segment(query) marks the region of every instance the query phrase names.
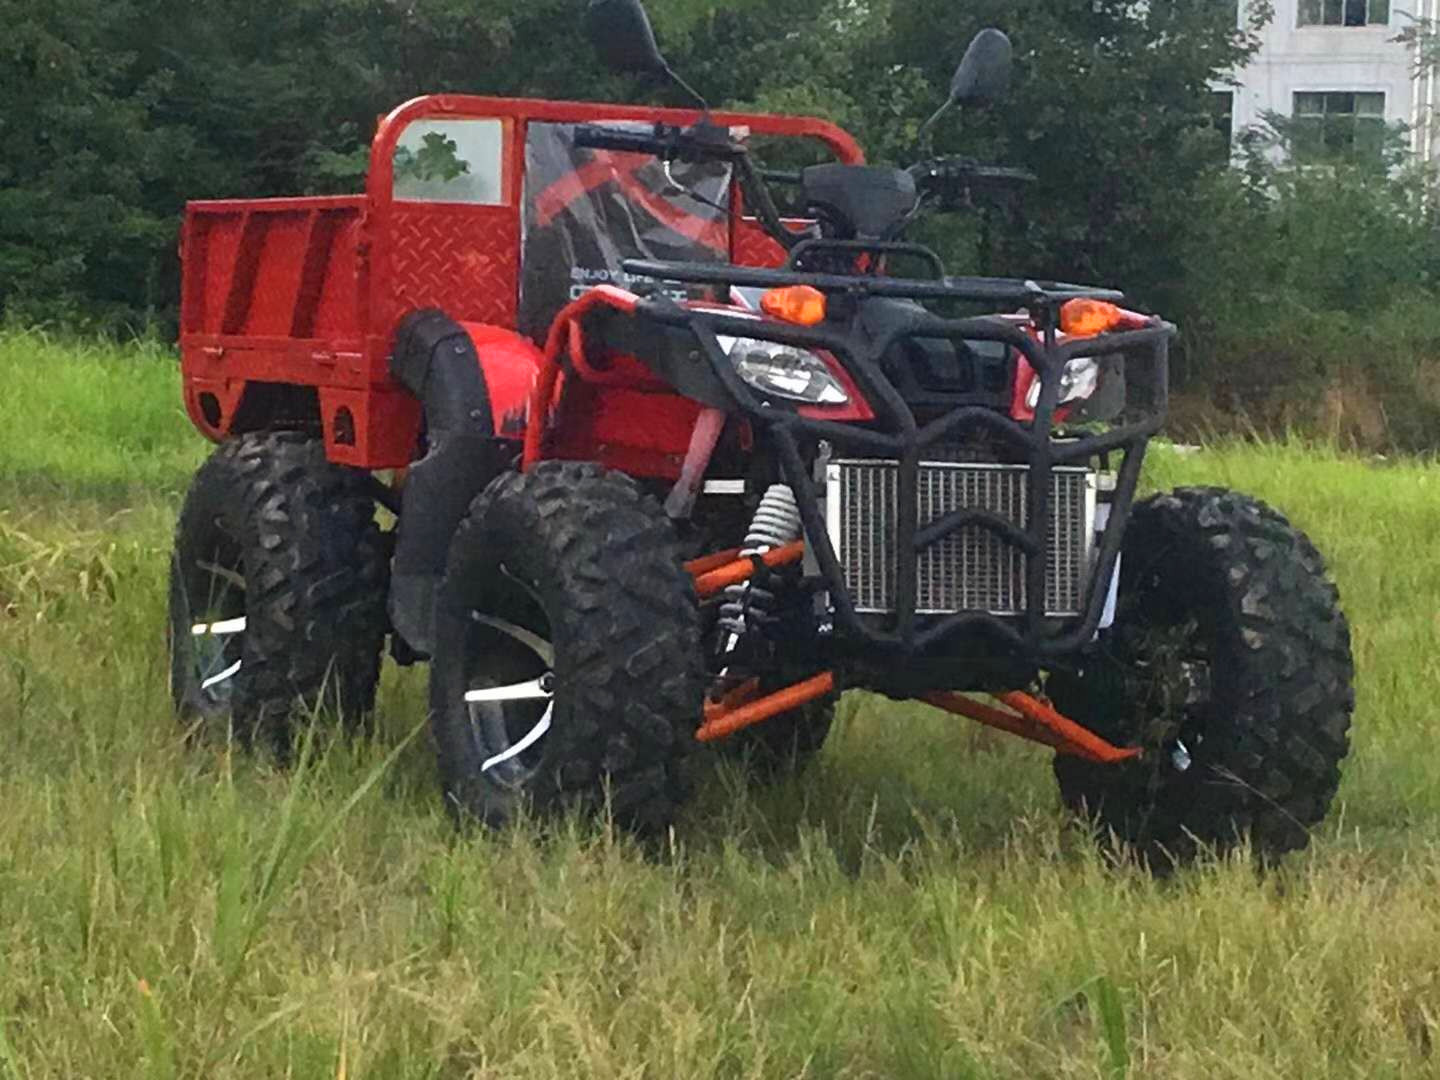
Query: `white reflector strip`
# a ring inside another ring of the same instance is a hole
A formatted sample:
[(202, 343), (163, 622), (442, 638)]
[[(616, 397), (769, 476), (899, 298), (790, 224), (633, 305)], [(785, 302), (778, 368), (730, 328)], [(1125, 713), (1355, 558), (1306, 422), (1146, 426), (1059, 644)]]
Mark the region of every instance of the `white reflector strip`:
[(237, 660), (233, 665), (221, 672), (204, 680), (201, 684), (201, 689), (207, 689), (216, 684), (222, 682), (231, 677), (239, 671), (242, 665), (242, 661)]
[(493, 767), (519, 755), (535, 744), (550, 729), (553, 706), (553, 701), (540, 720), (525, 737), (505, 751), (486, 760), (482, 765), (480, 772), (487, 771)]
[(464, 695), (464, 700), (471, 703), (545, 699), (552, 698), (552, 693), (542, 687), (541, 678), (526, 682), (499, 687), (471, 690)]
[(240, 633), (244, 632), (246, 628), (246, 616), (239, 617), (207, 624), (194, 624), (191, 631), (193, 636), (203, 636), (208, 634), (225, 635)]

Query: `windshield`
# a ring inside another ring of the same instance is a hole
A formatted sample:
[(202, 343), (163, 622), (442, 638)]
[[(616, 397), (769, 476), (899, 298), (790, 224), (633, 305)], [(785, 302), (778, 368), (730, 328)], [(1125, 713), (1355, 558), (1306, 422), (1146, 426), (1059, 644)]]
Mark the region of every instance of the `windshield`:
[[(626, 288), (634, 283), (620, 267), (625, 259), (637, 258), (695, 262), (729, 262), (730, 252), (730, 215), (731, 171), (728, 165), (673, 163), (670, 167), (651, 156), (580, 148), (574, 145), (574, 124), (530, 123), (527, 131), (519, 329), (533, 335), (542, 335), (560, 309), (592, 287), (609, 282)], [(609, 127), (643, 129), (643, 125), (609, 123)], [(683, 299), (688, 289), (678, 283), (673, 290)]]

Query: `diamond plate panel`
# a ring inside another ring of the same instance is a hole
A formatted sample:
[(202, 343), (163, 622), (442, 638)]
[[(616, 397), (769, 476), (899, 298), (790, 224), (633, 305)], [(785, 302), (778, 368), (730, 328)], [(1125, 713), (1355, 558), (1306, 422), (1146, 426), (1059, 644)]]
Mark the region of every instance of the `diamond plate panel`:
[(765, 268), (779, 268), (785, 263), (786, 255), (783, 249), (752, 220), (743, 218), (734, 224), (732, 243), (732, 258), (735, 265)]
[(392, 246), (389, 261), (390, 322), (409, 311), (436, 306), (458, 321), (477, 321), (513, 327), (518, 297), (519, 223), (513, 208), (396, 202), (388, 231)]

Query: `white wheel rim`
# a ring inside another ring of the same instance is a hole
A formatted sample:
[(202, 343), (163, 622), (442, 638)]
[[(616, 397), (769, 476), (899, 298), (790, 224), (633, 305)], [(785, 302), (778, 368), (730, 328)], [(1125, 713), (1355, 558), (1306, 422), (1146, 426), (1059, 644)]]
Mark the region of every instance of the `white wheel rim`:
[(503, 751), (488, 758), (481, 764), (480, 772), (484, 773), (532, 748), (550, 730), (554, 707), (553, 674), (554, 650), (551, 644), (532, 631), (501, 619), (473, 612), (471, 620), (496, 630), (529, 648), (546, 664), (548, 670), (533, 679), (500, 687), (472, 689), (463, 695), (473, 721), (475, 705), (541, 700), (548, 703), (541, 717), (524, 736)]
[(246, 616), (242, 616), (210, 623), (197, 623), (191, 627), (192, 636), (218, 635), (222, 636), (243, 633), (246, 628)]
[[(209, 636), (224, 637), (245, 633), (247, 622), (245, 615), (233, 618), (206, 623), (196, 623), (191, 626), (191, 635), (197, 638)], [(211, 689), (236, 675), (242, 667), (242, 660), (238, 660), (218, 673), (202, 678), (199, 686), (202, 691)]]
[(241, 669), (242, 661), (238, 660), (227, 668), (220, 672), (203, 680), (200, 685), (201, 690), (206, 690), (232, 677)]

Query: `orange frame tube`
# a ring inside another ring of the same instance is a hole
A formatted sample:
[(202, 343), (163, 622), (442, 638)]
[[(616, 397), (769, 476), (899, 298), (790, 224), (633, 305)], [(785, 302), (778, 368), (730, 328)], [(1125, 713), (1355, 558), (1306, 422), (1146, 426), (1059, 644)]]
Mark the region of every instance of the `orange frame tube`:
[(835, 690), (835, 680), (832, 672), (826, 672), (761, 698), (740, 704), (731, 703), (733, 698), (753, 689), (753, 685), (747, 684), (718, 704), (707, 706), (705, 723), (696, 732), (696, 739), (702, 743), (717, 740), (828, 695)]
[[(719, 555), (695, 560), (685, 566), (695, 577), (696, 594), (703, 599), (716, 593), (727, 587), (747, 580), (754, 575), (755, 567), (751, 557), (737, 558), (712, 567), (711, 561)], [(765, 566), (773, 568), (800, 561), (804, 557), (805, 547), (803, 541), (797, 541), (766, 552), (758, 557)]]
[(697, 558), (684, 564), (684, 569), (693, 577), (698, 577), (711, 571), (727, 565), (739, 559), (741, 549), (734, 548), (728, 550)]
[[(1033, 696), (1018, 691), (1001, 695), (998, 699), (1015, 712), (993, 708), (956, 692), (934, 692), (921, 699), (939, 708), (1050, 747), (1061, 753), (1103, 764), (1116, 764), (1139, 757), (1143, 751), (1137, 747), (1118, 748)], [(711, 743), (834, 692), (837, 684), (832, 672), (825, 672), (771, 694), (757, 698), (758, 682), (752, 679), (729, 692), (723, 699), (705, 704), (704, 721), (695, 736), (698, 741)]]
[(950, 692), (937, 692), (923, 696), (926, 702), (944, 710), (1054, 748), (1057, 752), (1103, 764), (1115, 764), (1138, 757), (1143, 752), (1137, 747), (1117, 747), (1033, 696), (1022, 692), (1000, 694), (998, 699), (1015, 712), (991, 708), (961, 694)]
[(541, 458), (551, 412), (558, 387), (564, 382), (560, 357), (567, 343), (580, 352), (583, 364), (583, 337), (580, 327), (580, 319), (594, 308), (603, 306), (631, 314), (640, 300), (637, 295), (611, 285), (598, 285), (565, 307), (556, 317), (550, 328), (543, 353), (544, 360), (530, 393), (524, 437), (521, 469), (528, 472)]
[[(995, 709), (959, 693), (938, 691), (924, 695), (921, 700), (949, 712), (1050, 747), (1061, 753), (1104, 764), (1114, 764), (1136, 758), (1143, 752), (1138, 747), (1118, 747), (1058, 711), (1041, 699), (1019, 691), (997, 695), (1006, 709)], [(826, 672), (771, 694), (756, 699), (757, 685), (753, 679), (728, 693), (721, 701), (706, 703), (703, 723), (695, 735), (702, 743), (717, 740), (835, 692), (834, 673)], [(704, 599), (754, 576), (756, 559), (772, 568), (800, 561), (804, 557), (805, 543), (798, 541), (752, 557), (741, 557), (738, 549), (719, 552), (684, 563), (686, 571), (693, 576), (697, 597)]]

